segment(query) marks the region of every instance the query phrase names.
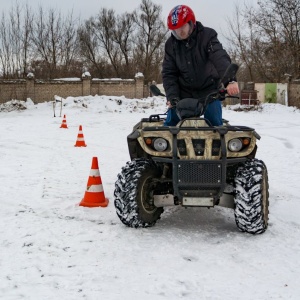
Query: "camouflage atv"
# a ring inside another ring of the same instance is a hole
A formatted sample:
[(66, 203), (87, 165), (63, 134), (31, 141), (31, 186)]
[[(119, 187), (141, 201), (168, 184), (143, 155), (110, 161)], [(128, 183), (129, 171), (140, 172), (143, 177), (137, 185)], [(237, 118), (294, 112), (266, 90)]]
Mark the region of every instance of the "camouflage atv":
[[(116, 212), (121, 221), (127, 226), (136, 228), (153, 226), (163, 213), (163, 208), (167, 206), (179, 205), (183, 207), (213, 207), (217, 205), (232, 208), (234, 212), (236, 224), (239, 230), (253, 234), (263, 233), (267, 229), (269, 200), (267, 168), (264, 162), (255, 158), (257, 148), (256, 142), (260, 137), (253, 128), (242, 126), (233, 126), (223, 119), (223, 126), (209, 126), (207, 120), (198, 116), (203, 115), (206, 106), (210, 101), (227, 98), (223, 83), (226, 77), (232, 78), (237, 69), (237, 65), (231, 65), (220, 82), (220, 89), (206, 97), (204, 101), (197, 99), (182, 99), (177, 105), (177, 110), (182, 120), (175, 126), (163, 126), (165, 114), (152, 115), (148, 118), (144, 118), (134, 126), (132, 133), (127, 137), (131, 160), (122, 169), (117, 178), (114, 191)], [(195, 107), (191, 110), (198, 111), (195, 117), (184, 113), (193, 100)], [(162, 95), (155, 86), (151, 89), (153, 94)]]

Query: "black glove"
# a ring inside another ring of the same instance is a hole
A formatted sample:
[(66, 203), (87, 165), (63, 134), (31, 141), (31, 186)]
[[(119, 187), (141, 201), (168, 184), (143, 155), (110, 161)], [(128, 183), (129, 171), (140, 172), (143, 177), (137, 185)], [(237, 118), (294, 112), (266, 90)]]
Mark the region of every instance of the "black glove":
[(178, 98), (173, 98), (169, 101), (172, 106), (172, 107), (176, 106), (180, 99)]

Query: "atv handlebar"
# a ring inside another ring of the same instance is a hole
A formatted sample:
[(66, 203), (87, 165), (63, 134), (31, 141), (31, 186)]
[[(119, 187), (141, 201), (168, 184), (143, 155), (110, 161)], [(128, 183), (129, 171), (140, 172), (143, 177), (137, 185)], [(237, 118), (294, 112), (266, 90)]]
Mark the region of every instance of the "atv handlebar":
[[(204, 97), (198, 101), (202, 102), (204, 107), (205, 107), (211, 102), (218, 100), (222, 101), (229, 97), (232, 98), (240, 98), (236, 96), (229, 96), (227, 93), (227, 89), (223, 86), (227, 83), (233, 80), (234, 79), (239, 68), (237, 64), (230, 64), (227, 68), (223, 76), (219, 81), (218, 86), (218, 90), (212, 92), (205, 97)], [(161, 93), (160, 89), (155, 85), (150, 85), (150, 89), (151, 93), (155, 96), (162, 96), (166, 97), (165, 94)], [(174, 104), (171, 106), (176, 107)]]
[(216, 100), (224, 101), (227, 98), (232, 98), (239, 99), (239, 97), (237, 96), (232, 96), (227, 94), (227, 90), (226, 88), (222, 88), (217, 91), (215, 91), (211, 93), (206, 96), (204, 102), (202, 97), (202, 100), (205, 106), (211, 102), (212, 102)]
[[(201, 97), (199, 100), (204, 102), (204, 105), (209, 104), (207, 103), (211, 102), (215, 100), (219, 100), (222, 101), (226, 99), (227, 98), (232, 98), (239, 99), (239, 97), (237, 96), (231, 96), (227, 94), (227, 90), (226, 88), (222, 88), (218, 90), (213, 92), (212, 92), (205, 97), (201, 99)], [(150, 90), (154, 96), (166, 96), (162, 93), (161, 93), (158, 87), (154, 85), (150, 85)], [(208, 101), (211, 97), (212, 101)], [(177, 105), (173, 105), (174, 108)]]

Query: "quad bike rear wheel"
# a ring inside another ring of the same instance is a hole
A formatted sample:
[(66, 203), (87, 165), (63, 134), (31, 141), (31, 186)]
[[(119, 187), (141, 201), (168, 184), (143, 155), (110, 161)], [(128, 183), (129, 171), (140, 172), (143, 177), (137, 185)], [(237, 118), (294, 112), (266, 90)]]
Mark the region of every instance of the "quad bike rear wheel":
[(264, 232), (268, 228), (269, 200), (269, 190), (267, 168), (263, 162), (257, 159), (250, 159), (238, 167), (234, 181), (234, 186), (235, 218), (237, 226), (241, 231), (253, 234), (259, 234)]
[(161, 175), (160, 171), (152, 160), (141, 158), (128, 162), (122, 169), (121, 173), (118, 174), (118, 178), (115, 184), (115, 189), (114, 193), (115, 199), (114, 203), (116, 208), (117, 215), (124, 224), (130, 227), (136, 228), (141, 227), (152, 227), (160, 217), (160, 216), (163, 211), (162, 207), (158, 208), (153, 203), (153, 192), (155, 189), (156, 184), (155, 179)]

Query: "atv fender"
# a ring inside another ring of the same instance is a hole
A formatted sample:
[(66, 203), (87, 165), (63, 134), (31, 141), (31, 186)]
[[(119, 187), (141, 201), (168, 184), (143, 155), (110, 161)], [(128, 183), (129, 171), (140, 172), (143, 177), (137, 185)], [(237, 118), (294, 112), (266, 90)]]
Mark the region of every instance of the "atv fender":
[(130, 157), (132, 161), (135, 158), (141, 157), (145, 157), (145, 153), (138, 141), (138, 136), (139, 138), (140, 134), (138, 130), (134, 130), (132, 133), (127, 136), (127, 141)]

